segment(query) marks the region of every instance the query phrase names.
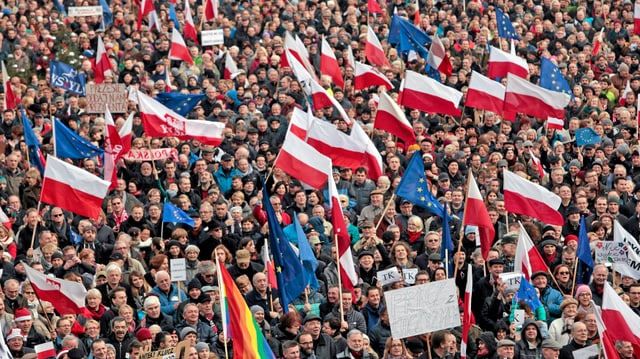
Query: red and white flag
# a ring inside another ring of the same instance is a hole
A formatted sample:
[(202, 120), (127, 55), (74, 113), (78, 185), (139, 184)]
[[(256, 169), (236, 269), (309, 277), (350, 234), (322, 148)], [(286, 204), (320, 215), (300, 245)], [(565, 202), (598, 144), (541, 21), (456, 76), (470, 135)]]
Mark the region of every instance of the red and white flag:
[(358, 275), (356, 274), (354, 261), (350, 245), (351, 240), (348, 233), (339, 199), (339, 195), (333, 177), (331, 173), (328, 173), (328, 190), (330, 198), (331, 210), (331, 222), (334, 226), (334, 232), (337, 238), (337, 242), (338, 256), (340, 264), (340, 273), (343, 288), (352, 292), (354, 287), (358, 282)]
[(368, 8), (368, 12), (371, 13), (379, 14), (382, 13), (382, 10), (377, 0), (368, 0), (367, 2)]
[(601, 317), (601, 323), (598, 327), (601, 340), (602, 338), (606, 359), (616, 359), (620, 357), (615, 348), (616, 341), (626, 341), (632, 344), (634, 357), (640, 356), (640, 318), (622, 299), (611, 286), (608, 282), (605, 282), (604, 289), (602, 296)]
[(47, 159), (40, 200), (46, 203), (58, 206), (71, 212), (90, 218), (98, 218), (101, 210), (102, 203), (107, 193), (110, 183), (82, 169), (67, 163), (52, 156)]
[(16, 104), (20, 102), (16, 97), (10, 82), (11, 79), (8, 74), (4, 61), (1, 61), (2, 71), (2, 82), (5, 93), (4, 94), (4, 109), (12, 110), (16, 109), (17, 105)]
[(338, 111), (347, 124), (351, 125), (353, 123), (348, 115), (340, 103), (332, 96), (315, 80), (311, 79), (310, 84), (311, 96), (314, 104), (314, 108), (318, 109), (331, 106), (335, 107)]
[(503, 110), (504, 105), (505, 87), (501, 83), (484, 76), (480, 72), (473, 71), (470, 80), (466, 97), (465, 106), (468, 107), (485, 110), (500, 114)]
[(218, 0), (205, 0), (205, 7), (204, 16), (206, 21), (210, 21), (215, 20), (218, 16)]
[(323, 75), (327, 75), (331, 76), (332, 80), (338, 87), (343, 88), (344, 86), (344, 82), (338, 61), (337, 60), (334, 53), (325, 37), (322, 37), (321, 48), (320, 71)]
[(188, 63), (192, 65), (194, 64), (193, 60), (185, 43), (183, 38), (178, 31), (174, 29), (172, 32), (172, 39), (171, 46), (169, 54), (169, 58), (173, 60), (180, 60)]
[(239, 73), (239, 71), (236, 64), (231, 55), (229, 51), (227, 51), (225, 57), (225, 65), (223, 78), (228, 80), (229, 79), (233, 80)]
[(381, 73), (375, 68), (357, 61), (356, 60), (355, 71), (354, 86), (354, 90), (359, 90), (366, 89), (372, 86), (385, 86), (386, 90), (391, 90), (393, 87), (393, 85), (385, 75)]
[(508, 73), (511, 73), (522, 78), (526, 78), (529, 73), (529, 68), (526, 60), (518, 56), (501, 50), (492, 46), (490, 49), (490, 53), (488, 69), (488, 77), (493, 79), (498, 78), (506, 77)]
[(405, 114), (399, 106), (388, 94), (388, 93), (384, 91), (380, 93), (380, 98), (373, 127), (384, 130), (396, 136), (408, 145), (416, 143), (416, 137), (414, 132), (412, 126), (406, 118)]
[(278, 289), (277, 279), (275, 271), (275, 267), (271, 259), (270, 254), (268, 243), (270, 241), (265, 241), (261, 250), (261, 257), (265, 265), (265, 269), (269, 286), (273, 289)]
[(42, 344), (35, 345), (34, 348), (37, 354), (37, 358), (40, 359), (56, 358), (56, 352), (54, 347), (53, 342), (49, 341)]
[(542, 119), (550, 117), (563, 118), (565, 113), (564, 108), (568, 105), (571, 98), (568, 94), (558, 92), (545, 89), (537, 85), (531, 83), (527, 80), (512, 74), (508, 74), (505, 96), (504, 110), (522, 113)]
[(331, 159), (320, 153), (302, 139), (293, 134), (288, 134), (283, 143), (274, 166), (280, 168), (286, 173), (296, 178), (314, 188), (320, 189), (323, 188), (327, 180), (327, 168), (331, 168)]
[[(141, 0), (140, 7), (140, 13), (139, 11), (137, 26), (138, 24), (138, 30), (140, 30), (142, 23), (143, 18), (148, 14), (149, 14), (156, 11), (153, 2), (153, 0)], [(151, 20), (149, 23), (149, 28), (151, 31)]]
[[(595, 36), (594, 37), (594, 42), (592, 51), (592, 55), (594, 56), (598, 54), (600, 50), (602, 44), (603, 38), (603, 32), (605, 28), (604, 26), (603, 26), (599, 34)], [(635, 16), (635, 10), (634, 13), (634, 32), (636, 28), (638, 28), (635, 24), (636, 21)], [(636, 7), (637, 9), (637, 4)]]
[(547, 128), (550, 129), (562, 130), (564, 127), (564, 119), (552, 117), (548, 117), (547, 120)]
[(188, 120), (143, 93), (138, 92), (139, 109), (146, 136), (155, 137), (176, 137), (181, 140), (197, 139), (204, 144), (218, 146), (222, 141), (222, 132), (225, 126), (223, 123), (197, 120)]
[(187, 39), (191, 39), (197, 46), (199, 45), (196, 27), (191, 13), (189, 2), (188, 0), (185, 0), (185, 4), (184, 11), (185, 15), (184, 30), (184, 37)]
[(167, 70), (165, 70), (165, 92), (172, 92), (171, 74), (171, 72)]
[(637, 1), (634, 5), (634, 34), (640, 34), (640, 4), (637, 3)]
[(520, 222), (520, 231), (518, 239), (514, 261), (514, 270), (523, 274), (528, 281), (532, 274), (539, 271), (548, 272), (548, 268), (538, 249), (535, 247), (530, 237)]
[(471, 302), (472, 300), (473, 274), (473, 268), (471, 264), (468, 264), (468, 268), (466, 274), (467, 276), (467, 280), (465, 288), (464, 300), (463, 304), (464, 308), (462, 326), (462, 331), (460, 349), (460, 359), (466, 359), (467, 347), (467, 343), (472, 322)]
[(377, 149), (370, 137), (357, 122), (354, 122), (351, 131), (350, 137), (356, 142), (364, 145), (364, 150), (362, 163), (368, 170), (368, 176), (376, 179), (384, 174), (383, 169), (383, 161), (379, 151)]
[(463, 219), (463, 225), (470, 225), (477, 226), (479, 229), (481, 249), (483, 258), (486, 259), (489, 252), (495, 236), (495, 230), (490, 218), (485, 204), (473, 174), (469, 174), (469, 185)]
[(416, 0), (415, 3), (415, 7), (414, 18), (413, 22), (416, 27), (419, 27), (421, 19), (420, 16), (420, 7), (419, 0)]
[(426, 76), (421, 75), (416, 72), (407, 70), (405, 77), (405, 81), (400, 104), (404, 106), (430, 113), (436, 113), (455, 116), (459, 116), (461, 112), (459, 108), (460, 101), (462, 97), (462, 93), (455, 89), (444, 85)]
[(97, 84), (101, 84), (107, 76), (113, 76), (112, 68), (112, 64), (108, 56), (103, 42), (102, 37), (98, 37), (98, 41), (96, 57), (95, 64), (94, 79)]
[(432, 43), (427, 58), (427, 62), (431, 67), (448, 76), (452, 76), (452, 65), (449, 57), (446, 52), (446, 49), (437, 35), (434, 35)]
[(504, 191), (505, 207), (507, 211), (518, 214), (524, 214), (549, 224), (561, 226), (564, 225), (564, 220), (561, 214), (557, 210), (561, 204), (561, 200), (559, 196), (539, 185), (529, 181), (510, 171), (504, 169), (503, 173), (504, 183)]
[(107, 106), (104, 117), (105, 121), (104, 141), (105, 153), (104, 167), (103, 171), (105, 180), (111, 181), (110, 190), (115, 188), (117, 185), (117, 169), (116, 165), (117, 161), (130, 151), (131, 147), (132, 127), (134, 113), (131, 113), (120, 130), (117, 129), (111, 113)]
[(287, 54), (286, 56), (281, 56), (281, 67), (293, 67), (289, 55), (293, 55), (293, 56), (306, 70), (315, 79), (317, 79), (314, 66), (310, 63), (308, 53), (306, 49), (302, 43), (296, 38), (288, 32), (286, 32), (285, 37), (284, 45), (284, 49)]
[[(28, 278), (38, 298), (43, 301), (47, 301), (51, 303), (58, 313), (62, 315), (69, 314), (84, 314), (88, 312), (85, 306), (85, 298), (87, 293), (85, 287), (79, 282), (65, 280), (47, 276), (28, 266), (24, 266)], [(86, 171), (80, 169), (78, 170), (87, 173)], [(56, 158), (53, 158), (57, 161), (62, 162)]]
[(372, 28), (368, 26), (366, 41), (365, 50), (366, 58), (370, 63), (379, 67), (385, 67), (383, 66), (391, 67), (387, 59), (383, 48), (380, 42)]
[(627, 82), (622, 94), (619, 99), (619, 103), (621, 106), (625, 106), (626, 104), (626, 95), (632, 91), (630, 84), (630, 80), (627, 80)]
[(355, 58), (353, 54), (353, 51), (350, 44), (347, 47), (347, 63), (346, 65), (351, 67), (355, 69)]
[(534, 152), (531, 152), (531, 161), (533, 165), (537, 168), (539, 175), (540, 180), (542, 180), (546, 174), (546, 173), (542, 164), (539, 158), (532, 153)]
[(5, 226), (8, 230), (11, 230), (12, 228), (12, 223), (4, 211), (5, 210), (0, 209), (0, 223)]

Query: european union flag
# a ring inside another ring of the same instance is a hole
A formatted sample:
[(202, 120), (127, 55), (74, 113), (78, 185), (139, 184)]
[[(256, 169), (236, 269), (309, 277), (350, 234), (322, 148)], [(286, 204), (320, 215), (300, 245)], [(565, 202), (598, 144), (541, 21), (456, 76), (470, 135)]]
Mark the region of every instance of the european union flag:
[(53, 0), (53, 2), (56, 7), (60, 12), (61, 13), (66, 16), (66, 11), (64, 5), (59, 1), (61, 0)]
[(42, 161), (42, 154), (40, 150), (40, 143), (35, 134), (28, 119), (23, 107), (21, 105), (21, 113), (24, 136), (26, 145), (27, 145), (29, 153), (29, 160), (31, 164), (38, 169), (41, 174), (44, 174), (44, 164)]
[(279, 223), (274, 210), (270, 202), (268, 194), (266, 190), (267, 186), (263, 184), (263, 205), (267, 213), (269, 232), (269, 244), (272, 251), (279, 291), (282, 306), (284, 313), (288, 312), (288, 305), (302, 293), (306, 286), (303, 266), (291, 245), (287, 240)]
[(85, 74), (79, 72), (72, 66), (62, 62), (51, 60), (50, 63), (50, 72), (51, 76), (50, 81), (52, 85), (63, 89), (81, 96), (86, 96), (85, 86), (86, 82), (86, 78)]
[(441, 217), (447, 215), (443, 206), (439, 203), (437, 199), (430, 191), (427, 185), (427, 180), (424, 171), (424, 166), (420, 154), (412, 156), (409, 163), (395, 192), (395, 194)]
[(412, 50), (418, 54), (426, 60), (428, 52), (424, 47), (424, 45), (432, 42), (432, 39), (428, 35), (404, 18), (394, 15), (392, 19), (388, 40), (390, 44), (395, 45), (397, 50), (405, 54)]
[(497, 25), (498, 35), (503, 38), (520, 40), (520, 38), (516, 32), (511, 21), (508, 16), (505, 15), (499, 8), (495, 8)]
[(53, 134), (55, 141), (55, 156), (62, 158), (79, 159), (90, 158), (104, 155), (104, 150), (99, 148), (92, 144), (87, 140), (81, 137), (55, 118), (54, 119)]
[(594, 265), (589, 243), (589, 239), (587, 235), (586, 223), (584, 216), (581, 216), (577, 248), (576, 253), (576, 258), (578, 261), (578, 266), (576, 276), (576, 283), (581, 284), (588, 284), (590, 280)]
[(552, 61), (547, 58), (542, 58), (541, 63), (540, 76), (540, 80), (539, 85), (543, 88), (553, 91), (565, 93), (569, 95), (573, 98), (573, 94), (565, 78), (561, 73), (559, 69)]
[(109, 5), (106, 0), (99, 0), (99, 3), (102, 8), (103, 14), (103, 22), (105, 26), (109, 26), (109, 25), (113, 24), (113, 15)]
[(186, 117), (189, 113), (206, 95), (204, 94), (185, 94), (174, 92), (162, 92), (157, 94), (156, 100), (177, 113), (184, 117)]
[(170, 19), (172, 20), (174, 24), (174, 28), (180, 31), (180, 27), (175, 8), (174, 4), (172, 2), (168, 5), (170, 5), (169, 14)]
[(446, 263), (447, 256), (451, 256), (454, 249), (454, 246), (452, 240), (449, 226), (448, 221), (448, 216), (442, 216), (443, 221), (442, 224), (442, 240), (441, 257), (442, 261)]
[(537, 295), (536, 290), (527, 279), (522, 275), (521, 281), (519, 289), (514, 298), (515, 302), (523, 301), (530, 307), (533, 312), (539, 307), (543, 305)]
[(588, 127), (577, 129), (575, 131), (575, 136), (576, 142), (579, 147), (590, 144), (596, 144), (601, 142), (601, 138), (593, 129)]
[(183, 223), (193, 227), (195, 221), (189, 215), (169, 201), (164, 203), (163, 210), (163, 222), (179, 223)]
[(304, 268), (305, 280), (306, 284), (317, 290), (319, 286), (315, 272), (318, 266), (317, 260), (305, 234), (300, 224), (296, 213), (293, 217), (296, 234), (298, 239), (297, 244), (298, 242), (299, 256)]

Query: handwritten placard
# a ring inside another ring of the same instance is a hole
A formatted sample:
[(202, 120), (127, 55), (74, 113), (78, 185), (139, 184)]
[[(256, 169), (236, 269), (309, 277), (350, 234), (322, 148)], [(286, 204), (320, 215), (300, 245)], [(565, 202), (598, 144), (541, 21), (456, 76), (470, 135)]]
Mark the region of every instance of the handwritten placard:
[(171, 259), (170, 262), (171, 278), (172, 282), (186, 281), (187, 277), (186, 264), (186, 258), (177, 258), (175, 259)]
[(127, 97), (128, 93), (124, 84), (86, 84), (87, 112), (92, 113), (104, 113), (106, 105), (109, 105), (109, 110), (113, 113), (127, 113)]

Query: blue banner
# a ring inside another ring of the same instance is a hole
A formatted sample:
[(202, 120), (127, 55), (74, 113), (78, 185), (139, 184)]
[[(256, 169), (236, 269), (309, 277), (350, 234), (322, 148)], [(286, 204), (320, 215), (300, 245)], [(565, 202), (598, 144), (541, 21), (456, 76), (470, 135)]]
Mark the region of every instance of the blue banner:
[(51, 60), (50, 62), (51, 84), (56, 87), (61, 88), (78, 95), (82, 96), (86, 96), (85, 88), (86, 80), (85, 74), (79, 72), (72, 66), (62, 62)]

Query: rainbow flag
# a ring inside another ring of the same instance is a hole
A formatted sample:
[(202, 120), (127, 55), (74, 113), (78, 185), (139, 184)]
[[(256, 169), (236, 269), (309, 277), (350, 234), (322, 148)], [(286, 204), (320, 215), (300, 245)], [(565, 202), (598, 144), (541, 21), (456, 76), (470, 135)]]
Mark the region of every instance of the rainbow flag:
[(234, 358), (250, 359), (276, 359), (260, 328), (254, 319), (243, 297), (226, 268), (218, 262), (218, 273), (221, 301), (221, 314), (223, 318), (223, 332), (226, 337), (233, 339), (233, 354)]

